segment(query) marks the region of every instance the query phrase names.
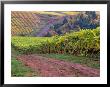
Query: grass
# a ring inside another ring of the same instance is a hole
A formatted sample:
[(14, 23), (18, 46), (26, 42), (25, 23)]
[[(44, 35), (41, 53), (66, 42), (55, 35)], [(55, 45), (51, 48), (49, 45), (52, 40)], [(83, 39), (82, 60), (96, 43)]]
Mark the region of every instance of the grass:
[(25, 76), (29, 77), (27, 76), (36, 76), (36, 74), (29, 68), (23, 65), (20, 61), (16, 60), (16, 58), (13, 58), (11, 64), (13, 65), (11, 66), (12, 70), (11, 72), (12, 76), (22, 77)]
[(62, 60), (70, 61), (70, 62), (82, 64), (93, 68), (99, 69), (100, 68), (100, 64), (99, 60), (94, 60), (90, 58), (78, 56), (69, 55), (65, 54), (43, 54), (41, 55), (49, 58), (54, 58)]
[(34, 76), (38, 76), (38, 73), (33, 71), (32, 69), (26, 66), (21, 62), (18, 60), (16, 60), (16, 58), (18, 55), (22, 55), (18, 53), (20, 52), (15, 51), (12, 47), (12, 52), (11, 65), (11, 73), (12, 77), (16, 77), (14, 76), (19, 77), (27, 77)]

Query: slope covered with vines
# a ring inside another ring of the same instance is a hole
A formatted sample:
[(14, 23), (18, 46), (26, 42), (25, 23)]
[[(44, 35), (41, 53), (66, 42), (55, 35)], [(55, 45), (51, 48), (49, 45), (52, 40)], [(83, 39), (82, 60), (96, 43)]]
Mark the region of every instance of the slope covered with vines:
[(12, 36), (29, 36), (46, 37), (50, 37), (56, 35), (63, 35), (68, 32), (75, 31), (79, 31), (81, 29), (93, 29), (99, 26), (100, 20), (99, 12), (91, 11), (82, 11), (84, 12), (78, 11), (80, 12), (72, 11), (63, 11), (65, 12), (61, 11), (60, 12), (58, 11), (52, 11), (54, 12), (46, 11), (12, 11), (11, 14), (11, 30)]

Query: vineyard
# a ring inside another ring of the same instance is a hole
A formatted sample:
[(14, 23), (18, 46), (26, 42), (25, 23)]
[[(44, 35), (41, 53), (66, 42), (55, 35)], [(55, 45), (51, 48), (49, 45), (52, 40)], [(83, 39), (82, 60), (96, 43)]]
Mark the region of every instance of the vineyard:
[(64, 54), (64, 53), (73, 55), (82, 56), (87, 56), (95, 58), (99, 58), (100, 50), (100, 36), (99, 38), (100, 33), (100, 29), (98, 27), (97, 29), (89, 30), (80, 30), (79, 32), (75, 32), (67, 34), (63, 36), (59, 36), (47, 37), (12, 37), (12, 45), (15, 49), (21, 51), (19, 52), (27, 54), (30, 53), (39, 53), (43, 54), (48, 53), (53, 53)]
[(11, 14), (11, 36), (12, 34), (11, 41), (11, 49), (12, 63), (11, 61), (12, 73), (11, 71), (12, 76), (44, 76), (42, 77), (49, 76), (53, 76), (51, 77), (58, 76), (75, 76), (79, 77), (84, 76), (92, 76), (100, 76), (100, 24), (100, 16), (99, 12), (91, 11), (81, 11), (83, 12), (77, 11), (79, 12), (73, 11), (52, 11), (54, 12), (46, 11), (12, 11)]

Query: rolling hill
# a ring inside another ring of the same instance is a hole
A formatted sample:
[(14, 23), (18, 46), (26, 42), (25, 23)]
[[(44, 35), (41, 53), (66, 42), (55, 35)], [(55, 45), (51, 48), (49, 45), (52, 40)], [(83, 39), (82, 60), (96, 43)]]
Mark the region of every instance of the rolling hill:
[(43, 36), (48, 37), (56, 35), (62, 35), (68, 32), (75, 31), (77, 31), (81, 29), (93, 29), (97, 27), (98, 26), (99, 26), (100, 21), (100, 17), (99, 12), (91, 11), (80, 12), (70, 11), (52, 11), (54, 12), (50, 11), (12, 11), (11, 14), (11, 30), (12, 36), (30, 36), (45, 37)]

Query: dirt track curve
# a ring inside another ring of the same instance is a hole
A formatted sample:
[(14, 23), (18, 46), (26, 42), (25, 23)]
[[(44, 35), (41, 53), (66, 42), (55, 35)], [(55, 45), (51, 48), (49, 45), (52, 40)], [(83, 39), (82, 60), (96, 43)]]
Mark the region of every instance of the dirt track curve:
[(50, 58), (48, 58), (36, 55), (37, 54), (33, 54), (31, 55), (22, 55), (17, 57), (17, 59), (24, 63), (25, 65), (29, 67), (35, 71), (38, 71), (40, 75), (40, 76), (45, 77), (96, 77), (100, 76), (100, 71), (99, 69), (95, 69), (82, 65), (75, 63), (73, 63), (61, 60)]

